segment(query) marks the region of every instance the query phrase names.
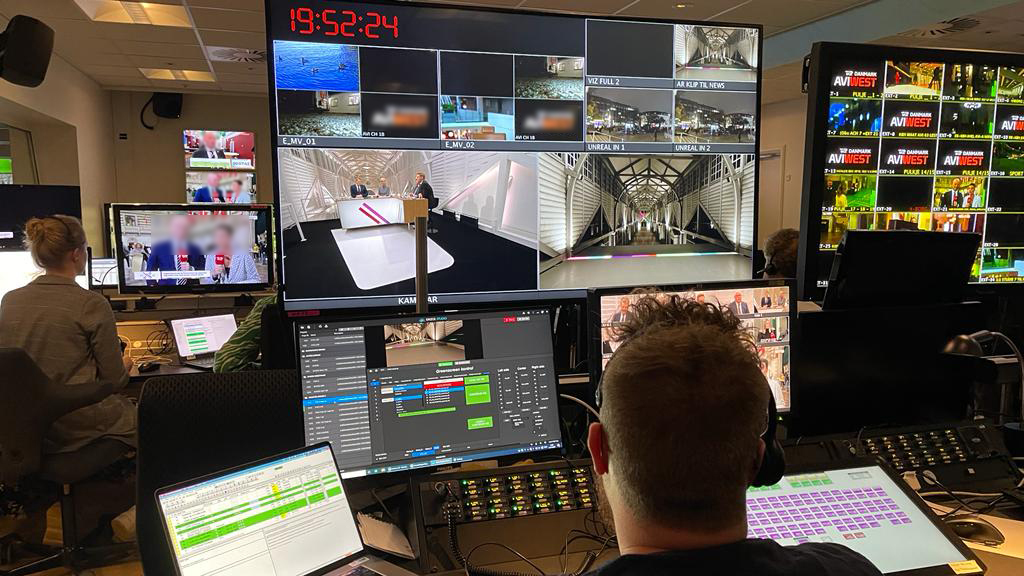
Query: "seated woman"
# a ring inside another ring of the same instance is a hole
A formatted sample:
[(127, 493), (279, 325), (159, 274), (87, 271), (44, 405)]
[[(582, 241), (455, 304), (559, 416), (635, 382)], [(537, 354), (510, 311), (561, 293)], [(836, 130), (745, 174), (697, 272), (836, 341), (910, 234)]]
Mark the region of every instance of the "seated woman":
[[(89, 384), (99, 381), (110, 382), (120, 391), (127, 382), (131, 361), (122, 357), (113, 313), (108, 301), (100, 294), (82, 288), (76, 284), (75, 277), (84, 273), (87, 259), (86, 237), (80, 221), (70, 216), (57, 215), (44, 218), (33, 218), (26, 225), (25, 242), (35, 262), (45, 273), (23, 287), (7, 293), (0, 304), (0, 347), (22, 348), (51, 380), (70, 386)], [(111, 438), (135, 447), (136, 408), (126, 397), (113, 394), (97, 403), (74, 411), (57, 420), (49, 430), (44, 447), (47, 454), (75, 451), (100, 438)]]
[(210, 272), (210, 277), (201, 279), (202, 284), (234, 284), (257, 283), (261, 280), (254, 260), (251, 253), (242, 248), (237, 248), (233, 239), (235, 231), (234, 227), (224, 222), (216, 227), (213, 234), (214, 252), (206, 257), (205, 269)]

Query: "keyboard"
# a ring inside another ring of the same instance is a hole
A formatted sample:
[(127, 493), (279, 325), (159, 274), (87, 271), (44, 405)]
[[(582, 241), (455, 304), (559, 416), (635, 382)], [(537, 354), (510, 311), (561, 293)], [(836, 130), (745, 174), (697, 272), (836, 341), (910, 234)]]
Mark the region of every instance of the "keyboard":
[(769, 538), (776, 541), (791, 539), (796, 542), (853, 540), (867, 537), (871, 531), (886, 526), (898, 526), (912, 523), (911, 519), (881, 487), (847, 490), (829, 489), (830, 480), (803, 480), (799, 476), (785, 478), (793, 488), (801, 488), (805, 485), (815, 487), (809, 491), (786, 495), (772, 493), (782, 489), (781, 485), (749, 490), (747, 500), (748, 538)]
[(210, 356), (211, 357), (206, 357), (189, 360), (184, 362), (183, 365), (200, 369), (208, 370), (212, 370), (214, 365), (214, 357)]

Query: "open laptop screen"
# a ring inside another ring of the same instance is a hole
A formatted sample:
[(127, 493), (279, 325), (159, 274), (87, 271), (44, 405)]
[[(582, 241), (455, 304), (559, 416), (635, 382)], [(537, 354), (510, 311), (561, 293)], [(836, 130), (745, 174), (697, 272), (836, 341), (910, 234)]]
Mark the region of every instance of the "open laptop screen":
[(324, 443), (158, 491), (157, 502), (179, 576), (303, 576), (340, 562), (362, 551), (363, 547), (329, 444)]
[(237, 327), (235, 317), (230, 314), (213, 316), (197, 317), (171, 320), (170, 324), (174, 334), (175, 342), (180, 357), (192, 357), (217, 352), (233, 334)]

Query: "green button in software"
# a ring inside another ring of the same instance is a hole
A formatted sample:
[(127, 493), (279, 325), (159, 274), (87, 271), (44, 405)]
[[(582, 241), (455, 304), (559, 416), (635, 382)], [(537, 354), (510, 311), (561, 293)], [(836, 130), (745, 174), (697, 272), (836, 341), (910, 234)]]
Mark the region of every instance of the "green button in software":
[(467, 425), (469, 430), (473, 430), (489, 428), (493, 427), (493, 417), (489, 416), (485, 417), (472, 418), (467, 420)]

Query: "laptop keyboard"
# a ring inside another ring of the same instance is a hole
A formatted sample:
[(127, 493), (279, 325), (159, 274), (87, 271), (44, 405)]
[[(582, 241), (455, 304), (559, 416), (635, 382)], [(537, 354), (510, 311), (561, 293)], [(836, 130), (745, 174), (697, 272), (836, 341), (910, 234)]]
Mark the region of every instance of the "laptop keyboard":
[(188, 365), (209, 369), (212, 369), (214, 365), (214, 357), (209, 357), (207, 358), (203, 358), (195, 359), (188, 361)]

